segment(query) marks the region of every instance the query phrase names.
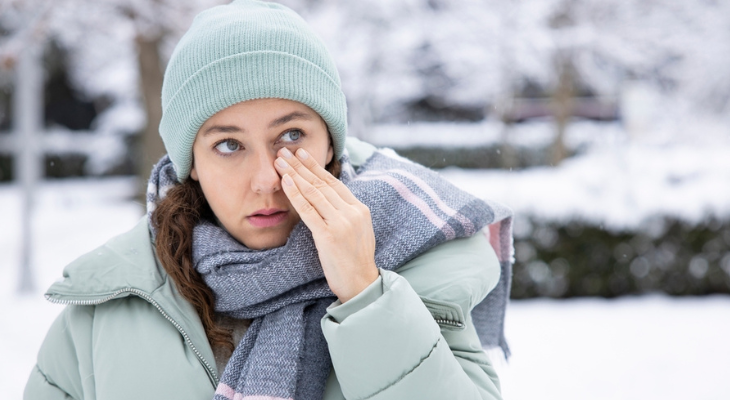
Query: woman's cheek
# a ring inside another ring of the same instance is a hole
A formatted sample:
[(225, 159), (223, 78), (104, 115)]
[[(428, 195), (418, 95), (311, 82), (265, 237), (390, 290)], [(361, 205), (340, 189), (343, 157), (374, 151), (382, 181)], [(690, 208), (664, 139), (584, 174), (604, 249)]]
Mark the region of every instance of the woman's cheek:
[(322, 146), (313, 146), (301, 146), (306, 152), (316, 160), (319, 165), (324, 168), (327, 163), (327, 159), (328, 148), (322, 148)]

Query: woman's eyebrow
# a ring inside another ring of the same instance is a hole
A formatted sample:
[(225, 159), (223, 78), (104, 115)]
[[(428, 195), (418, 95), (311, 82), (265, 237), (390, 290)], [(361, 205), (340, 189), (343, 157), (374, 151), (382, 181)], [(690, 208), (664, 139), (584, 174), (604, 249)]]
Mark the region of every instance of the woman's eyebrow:
[[(297, 119), (312, 120), (314, 116), (300, 111), (295, 111), (276, 119), (269, 124), (269, 128), (273, 128), (275, 127)], [(245, 131), (236, 125), (214, 125), (204, 130), (203, 135), (206, 136), (213, 133), (240, 133)]]
[(273, 128), (275, 127), (297, 119), (311, 120), (314, 118), (310, 114), (298, 111), (293, 112), (278, 118), (269, 124), (269, 128)]
[(244, 131), (237, 126), (233, 125), (213, 125), (205, 130), (203, 133), (203, 137), (209, 135), (213, 133), (239, 133)]

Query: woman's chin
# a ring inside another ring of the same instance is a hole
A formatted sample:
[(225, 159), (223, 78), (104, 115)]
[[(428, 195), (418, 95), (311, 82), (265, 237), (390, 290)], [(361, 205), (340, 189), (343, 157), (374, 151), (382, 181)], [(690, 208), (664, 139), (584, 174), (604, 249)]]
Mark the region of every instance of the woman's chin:
[(274, 238), (267, 240), (261, 240), (261, 238), (257, 238), (247, 241), (251, 243), (249, 244), (245, 242), (241, 242), (248, 248), (254, 250), (263, 250), (275, 248), (285, 245), (288, 237), (284, 237), (283, 240), (279, 238)]
[(279, 226), (264, 228), (248, 227), (245, 232), (240, 232), (233, 237), (250, 249), (255, 250), (262, 250), (280, 247), (286, 244), (288, 238), (296, 224), (291, 224), (287, 223)]

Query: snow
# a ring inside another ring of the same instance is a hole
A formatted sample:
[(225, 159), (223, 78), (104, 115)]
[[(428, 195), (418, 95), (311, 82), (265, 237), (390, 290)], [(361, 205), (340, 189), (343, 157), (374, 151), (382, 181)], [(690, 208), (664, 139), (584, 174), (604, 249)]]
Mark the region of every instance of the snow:
[[(143, 206), (132, 200), (136, 187), (134, 178), (116, 178), (103, 180), (69, 180), (45, 181), (36, 192), (36, 213), (32, 221), (33, 231), (33, 246), (35, 250), (33, 262), (38, 290), (43, 290), (61, 276), (61, 268), (82, 254), (102, 245), (107, 239), (132, 227), (143, 214)], [(14, 294), (17, 280), (16, 274), (20, 260), (19, 247), (20, 249), (21, 201), (19, 188), (14, 185), (0, 185), (0, 220), (4, 229), (0, 229), (0, 268), (5, 279), (0, 279), (0, 294)]]
[[(337, 63), (345, 92), (355, 113), (369, 114), (351, 117), (377, 121), (399, 119), (397, 111), (409, 103), (430, 97), (451, 106), (490, 107), (507, 97), (519, 94), (529, 81), (549, 91), (556, 83), (556, 59), (570, 57), (581, 86), (601, 96), (618, 97), (623, 83), (634, 80), (643, 82), (661, 93), (661, 103), (682, 99), (692, 113), (701, 111), (726, 119), (730, 96), (728, 21), (728, 2), (700, 1), (584, 0), (576, 3), (557, 0), (524, 0), (513, 2), (473, 0), (457, 1), (419, 0), (352, 2), (285, 0), (280, 1), (297, 10), (325, 42)], [(141, 34), (153, 37), (161, 31), (166, 32), (162, 53), (165, 58), (199, 11), (226, 0), (102, 1), (72, 0), (51, 7), (45, 22), (45, 32), (70, 50), (71, 76), (77, 87), (90, 96), (105, 95), (118, 102), (139, 98), (134, 38)], [(27, 20), (36, 2), (2, 5), (10, 32), (22, 31), (20, 21)]]
[[(513, 354), (508, 364), (496, 359), (505, 398), (514, 400), (539, 398), (568, 400), (599, 399), (717, 399), (726, 398), (730, 385), (724, 375), (730, 368), (730, 296), (715, 296), (699, 298), (675, 298), (654, 295), (613, 300), (593, 299), (513, 301), (507, 313), (506, 332)], [(61, 275), (62, 268), (73, 259), (103, 243), (112, 236), (130, 229), (143, 214), (143, 206), (132, 200), (136, 182), (128, 177), (102, 180), (46, 181), (37, 191), (37, 213), (33, 221), (35, 254), (33, 262), (37, 290), (32, 295), (18, 295), (15, 291), (19, 258), (20, 194), (17, 185), (0, 185), (0, 220), (4, 229), (0, 229), (0, 355), (0, 391), (5, 399), (21, 399), (22, 391), (46, 331), (62, 307), (44, 301), (41, 292)], [(502, 182), (487, 174), (490, 185), (517, 185), (524, 181), (556, 180), (546, 171), (524, 172), (533, 178), (522, 178), (519, 173), (501, 173)], [(446, 175), (464, 185), (479, 191), (480, 175), (448, 170)], [(577, 177), (580, 165), (569, 167), (569, 162), (565, 168)], [(607, 156), (595, 159), (594, 164), (612, 159)], [(668, 154), (675, 158), (684, 153), (677, 148), (678, 154)], [(651, 166), (651, 161), (634, 168)], [(687, 158), (687, 165), (699, 164)]]
[(520, 171), (444, 169), (441, 174), (458, 186), (482, 198), (489, 198), (509, 205), (518, 216), (530, 216), (549, 221), (562, 222), (581, 220), (613, 230), (627, 230), (636, 229), (651, 219), (668, 216), (694, 223), (699, 223), (712, 218), (724, 220), (730, 219), (730, 151), (730, 145), (671, 145), (661, 148), (636, 144), (603, 149), (592, 153), (566, 160), (560, 166), (535, 168)]
[[(370, 123), (408, 122), (408, 105), (428, 98), (433, 104), (474, 110), (483, 109), (489, 118), (497, 118), (511, 98), (523, 96), (527, 83), (538, 84), (547, 96), (556, 83), (556, 59), (571, 58), (579, 87), (619, 105), (625, 122), (643, 111), (653, 121), (645, 129), (662, 138), (707, 139), (705, 130), (695, 128), (699, 119), (713, 119), (723, 127), (727, 139), (730, 101), (728, 9), (730, 2), (698, 1), (584, 0), (576, 3), (559, 0), (523, 0), (515, 2), (470, 0), (459, 1), (419, 0), (354, 2), (282, 0), (299, 12), (325, 42), (337, 63), (355, 135), (381, 139), (400, 127), (376, 126), (372, 135), (367, 134)], [(139, 92), (135, 37), (166, 32), (160, 53), (166, 58), (197, 12), (226, 0), (102, 1), (72, 0), (49, 7), (42, 30), (68, 51), (69, 72), (76, 89), (90, 98), (115, 104), (98, 118), (93, 129), (103, 135), (120, 136), (115, 147), (119, 149), (125, 135), (141, 130), (145, 120)], [(7, 38), (0, 38), (0, 54), (11, 55), (23, 46), (25, 21), (37, 14), (36, 0), (0, 3), (0, 18), (8, 31)], [(103, 141), (91, 151), (88, 172), (99, 175), (113, 167), (122, 154)], [(461, 128), (476, 132), (467, 139), (482, 143), (496, 142), (505, 128), (490, 121)], [(650, 93), (638, 101), (626, 101), (639, 85)], [(514, 131), (534, 129), (535, 125), (515, 126)]]
[(643, 297), (627, 297), (614, 300), (594, 299), (512, 301), (506, 319), (506, 336), (514, 352), (508, 364), (497, 364), (505, 399), (589, 399), (593, 400), (702, 399), (726, 399), (730, 386), (726, 375), (730, 368), (730, 320), (726, 317), (730, 311), (730, 296), (716, 296), (697, 298), (676, 298), (655, 295)]
[[(505, 139), (512, 146), (536, 148), (547, 147), (552, 143), (555, 133), (554, 122), (542, 120), (506, 126), (500, 122), (488, 119), (477, 123), (439, 122), (418, 122), (403, 124), (378, 124), (373, 126), (362, 139), (381, 147), (406, 148), (415, 147), (466, 148), (500, 146)], [(626, 134), (625, 130), (619, 123), (598, 123), (586, 121), (573, 121), (566, 129), (566, 145), (572, 149), (598, 146), (622, 141)]]
[[(632, 137), (622, 124), (575, 121), (568, 126), (565, 138), (566, 146), (579, 153), (555, 167), (536, 167), (520, 170), (475, 170), (447, 168), (439, 172), (455, 185), (480, 197), (498, 201), (511, 207), (519, 219), (528, 217), (555, 222), (581, 221), (615, 231), (633, 230), (666, 217), (673, 217), (695, 225), (713, 218), (730, 221), (730, 125), (698, 119), (671, 126), (655, 121), (650, 130)], [(397, 125), (376, 125), (365, 139), (378, 146), (401, 148), (416, 146), (451, 148), (498, 148), (506, 137), (511, 146), (535, 149), (548, 148), (555, 134), (553, 125), (549, 120), (515, 125), (507, 130), (501, 123), (487, 120), (479, 123), (417, 123)], [(690, 130), (697, 134), (692, 138), (677, 136), (677, 130)], [(490, 150), (485, 152), (485, 157), (501, 156)]]
[(281, 0), (299, 11), (326, 43), (336, 60), (348, 100), (366, 99), (374, 120), (383, 121), (407, 102), (431, 96), (453, 106), (491, 106), (501, 97), (517, 94), (529, 81), (549, 90), (557, 83), (556, 60), (570, 58), (581, 85), (602, 96), (617, 97), (623, 83), (633, 80), (643, 81), (661, 93), (661, 104), (679, 98), (690, 105), (692, 114), (701, 111), (726, 117), (730, 99), (728, 20), (730, 3), (721, 1), (623, 0), (584, 0), (580, 1), (544, 0), (499, 1), (465, 0), (455, 1), (419, 0), (354, 2)]
[(3, 356), (0, 362), (0, 396), (5, 399), (20, 399), (25, 382), (35, 362), (35, 357), (47, 330), (62, 307), (46, 302), (42, 295), (46, 288), (61, 276), (62, 268), (79, 256), (97, 247), (113, 236), (131, 228), (142, 215), (143, 207), (131, 200), (135, 187), (135, 179), (125, 178), (96, 181), (76, 180), (47, 181), (38, 189), (36, 197), (36, 214), (33, 219), (34, 255), (33, 263), (36, 291), (31, 295), (18, 295), (16, 291), (20, 259), (19, 248), (20, 210), (21, 200), (19, 188), (13, 185), (0, 185), (0, 290), (0, 352)]

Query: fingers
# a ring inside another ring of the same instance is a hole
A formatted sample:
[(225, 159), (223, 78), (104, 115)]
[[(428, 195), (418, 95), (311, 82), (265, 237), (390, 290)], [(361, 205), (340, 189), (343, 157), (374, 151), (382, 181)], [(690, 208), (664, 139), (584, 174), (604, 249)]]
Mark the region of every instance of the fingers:
[[(303, 149), (301, 148), (296, 151), (296, 160), (301, 163), (312, 176), (318, 178), (341, 199), (346, 203), (350, 205), (360, 204), (360, 202), (342, 182), (317, 163), (318, 162)], [(330, 193), (330, 191), (326, 189), (325, 194)], [(302, 175), (306, 177), (303, 173)], [(342, 208), (338, 206), (337, 208)]]
[[(276, 160), (275, 164), (276, 168), (280, 175), (287, 174), (293, 179), (295, 183), (302, 192), (306, 198), (317, 201), (321, 197), (332, 207), (338, 210), (345, 209), (348, 205), (334, 189), (332, 186), (332, 181), (340, 182), (320, 166), (314, 159), (301, 149), (297, 153), (296, 157), (288, 150), (284, 148), (278, 153), (282, 156)], [(313, 172), (312, 169), (320, 169), (326, 173), (322, 179)], [(318, 204), (313, 205), (319, 210)]]
[[(294, 167), (289, 164), (282, 158), (278, 158), (275, 162), (276, 168), (282, 176), (282, 185), (285, 193), (292, 203), (298, 212), (310, 213), (312, 208), (321, 220), (330, 221), (338, 217), (338, 211), (329, 199), (325, 195), (322, 190), (328, 186), (312, 175), (313, 182), (311, 183), (298, 173)], [(330, 196), (336, 197), (335, 201), (345, 204), (332, 190)], [(289, 182), (291, 182), (290, 188), (286, 187)], [(305, 167), (301, 166), (300, 170)]]
[(304, 223), (314, 232), (321, 231), (327, 227), (321, 215), (303, 195), (296, 185), (293, 180), (288, 174), (284, 174), (282, 178), (282, 188)]

